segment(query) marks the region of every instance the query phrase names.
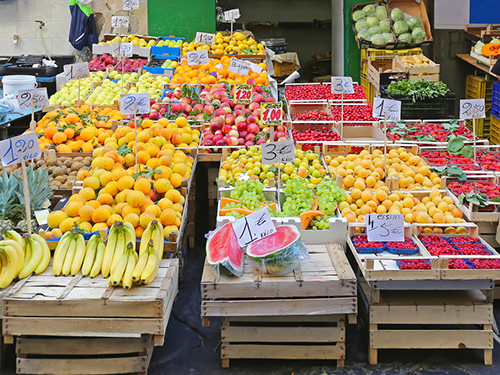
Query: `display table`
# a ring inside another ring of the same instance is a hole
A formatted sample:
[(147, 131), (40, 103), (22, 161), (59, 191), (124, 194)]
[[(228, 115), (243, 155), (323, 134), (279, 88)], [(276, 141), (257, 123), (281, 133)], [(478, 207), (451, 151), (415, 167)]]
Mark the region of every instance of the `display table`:
[(469, 54), (456, 54), (457, 57), (462, 60), (485, 72), (489, 74), (491, 74), (489, 70), (489, 66), (486, 65), (479, 62), (473, 57)]

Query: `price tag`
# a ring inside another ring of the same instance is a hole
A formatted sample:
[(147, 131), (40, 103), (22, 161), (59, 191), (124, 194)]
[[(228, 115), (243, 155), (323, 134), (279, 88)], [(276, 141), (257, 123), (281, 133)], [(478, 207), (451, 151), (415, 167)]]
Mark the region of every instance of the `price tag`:
[(74, 64), (65, 65), (64, 68), (64, 74), (65, 76), (68, 81), (75, 79), (79, 79), (85, 78), (90, 76), (89, 68), (88, 67), (88, 63), (76, 63)]
[(135, 10), (139, 9), (139, 0), (123, 0), (123, 10)]
[(42, 154), (38, 141), (37, 136), (35, 132), (29, 132), (16, 137), (13, 137), (0, 142), (0, 157), (3, 166), (8, 166), (22, 162), (21, 161), (20, 154), (22, 149), (24, 162), (40, 157)]
[(287, 141), (282, 141), (266, 143), (262, 144), (261, 148), (262, 154), (262, 164), (275, 164), (280, 162), (285, 163), (293, 162), (295, 159), (295, 148), (293, 140), (285, 140)]
[(282, 108), (282, 103), (270, 102), (262, 102), (261, 105), (261, 124), (265, 126), (277, 126), (282, 125), (282, 117), (283, 113)]
[(112, 16), (111, 19), (111, 27), (114, 28), (124, 28), (128, 29), (129, 25), (129, 17), (125, 16)]
[(115, 57), (131, 57), (133, 54), (133, 44), (131, 43), (113, 43), (112, 46), (112, 56)]
[(261, 66), (250, 61), (249, 60), (249, 64), (252, 71), (256, 73), (261, 73), (263, 69)]
[(252, 103), (253, 96), (252, 89), (252, 85), (242, 84), (237, 84), (236, 86), (235, 84), (235, 89), (234, 102), (238, 104), (248, 104)]
[(331, 79), (331, 93), (334, 94), (342, 94), (342, 92), (345, 94), (354, 94), (353, 82), (351, 77), (342, 77), (332, 76)]
[(215, 34), (199, 32), (197, 32), (196, 35), (195, 39), (195, 43), (199, 44), (208, 45), (213, 45), (215, 38)]
[(187, 55), (188, 65), (192, 65), (207, 64), (209, 63), (208, 51), (206, 50), (201, 50), (197, 51), (192, 51), (187, 53)]
[(257, 211), (234, 222), (233, 225), (233, 229), (237, 237), (240, 246), (243, 247), (253, 242), (264, 238), (276, 232), (276, 229), (268, 210), (266, 206), (264, 208)]
[(47, 209), (43, 209), (45, 210), (34, 211), (35, 217), (39, 225), (42, 225), (47, 224), (47, 223), (49, 212)]
[(23, 110), (31, 109), (31, 107), (35, 108), (39, 108), (43, 109), (49, 106), (49, 102), (48, 97), (47, 88), (43, 87), (44, 88), (39, 88), (23, 90), (18, 90), (18, 101), (20, 109)]
[(239, 75), (248, 76), (249, 74), (250, 65), (248, 61), (236, 59), (237, 58), (231, 58), (228, 69), (229, 72), (232, 72)]
[(373, 112), (372, 116), (376, 118), (383, 118), (385, 114), (387, 120), (394, 120), (399, 121), (401, 114), (401, 103), (400, 101), (378, 98), (374, 98)]
[(367, 233), (368, 241), (378, 242), (395, 241), (405, 241), (404, 232), (404, 214), (369, 214), (367, 217)]
[(133, 94), (121, 95), (120, 108), (120, 112), (125, 115), (130, 114), (134, 115), (135, 114), (146, 114), (150, 112), (150, 93), (139, 93), (137, 94)]
[(474, 117), (477, 119), (484, 118), (486, 117), (485, 110), (485, 99), (468, 99), (466, 100), (460, 100), (460, 112), (459, 119), (471, 119)]
[(238, 8), (230, 10), (224, 12), (224, 21), (227, 22), (232, 22), (237, 19), (240, 18), (240, 12)]

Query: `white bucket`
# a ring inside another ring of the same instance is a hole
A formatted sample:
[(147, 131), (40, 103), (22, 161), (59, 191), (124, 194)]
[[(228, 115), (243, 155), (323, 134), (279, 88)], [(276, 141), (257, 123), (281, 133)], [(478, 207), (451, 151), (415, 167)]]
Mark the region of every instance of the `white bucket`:
[(12, 75), (10, 76), (4, 76), (2, 79), (3, 87), (3, 91), (4, 97), (10, 94), (14, 94), (17, 97), (18, 90), (27, 89), (31, 89), (36, 87), (36, 77), (28, 75)]

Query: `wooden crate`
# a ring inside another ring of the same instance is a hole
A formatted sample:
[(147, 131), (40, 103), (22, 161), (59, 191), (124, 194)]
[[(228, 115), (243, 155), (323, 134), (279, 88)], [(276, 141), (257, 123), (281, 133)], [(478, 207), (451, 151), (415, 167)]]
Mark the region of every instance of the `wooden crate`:
[(337, 367), (343, 367), (345, 356), (345, 315), (320, 315), (318, 316), (277, 317), (226, 317), (222, 319), (221, 336), (221, 347), (222, 367), (228, 368), (231, 359), (304, 359), (311, 360), (316, 359), (337, 361)]
[[(406, 65), (397, 55), (393, 60), (392, 68), (396, 71), (399, 70), (408, 73), (408, 79), (411, 81), (417, 81), (422, 80), (433, 82), (439, 82), (440, 66), (441, 65), (437, 64), (430, 60), (429, 64), (415, 65)], [(421, 53), (418, 57), (422, 58), (425, 56)]]
[(144, 335), (138, 338), (66, 338), (22, 336), (16, 339), (16, 359), (17, 374), (59, 374), (63, 375), (74, 374), (110, 374), (133, 373), (146, 374), (153, 352), (154, 344), (152, 335)]
[(16, 284), (4, 297), (3, 306), (4, 317), (2, 323), (5, 343), (13, 343), (13, 336), (39, 336), (138, 338), (145, 334), (153, 335), (155, 345), (163, 345), (165, 333), (173, 303), (178, 291), (178, 280), (179, 264), (177, 259), (162, 259), (156, 279), (150, 285), (136, 286), (129, 290), (109, 286), (107, 280), (100, 275), (92, 279), (81, 275), (70, 277), (54, 277), (51, 266), (42, 274), (25, 278)]
[[(481, 349), (484, 353), (484, 365), (492, 365), (493, 335), (493, 306), (479, 290), (429, 291), (409, 291), (402, 293), (398, 291), (387, 291), (378, 302), (371, 301), (364, 288), (360, 293), (360, 307), (366, 311), (369, 336), (369, 364), (378, 364), (378, 349)], [(483, 329), (476, 329), (473, 325), (480, 325)]]

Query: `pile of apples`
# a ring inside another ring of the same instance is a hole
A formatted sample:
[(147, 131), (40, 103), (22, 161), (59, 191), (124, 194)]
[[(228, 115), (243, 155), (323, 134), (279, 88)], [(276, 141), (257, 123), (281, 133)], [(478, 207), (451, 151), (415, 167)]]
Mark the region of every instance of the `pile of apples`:
[(99, 71), (104, 71), (108, 68), (115, 67), (117, 70), (127, 72), (135, 72), (139, 70), (143, 66), (147, 64), (147, 60), (143, 59), (125, 59), (121, 61), (114, 57), (105, 53), (100, 56), (95, 56), (89, 63), (89, 70), (94, 72)]

